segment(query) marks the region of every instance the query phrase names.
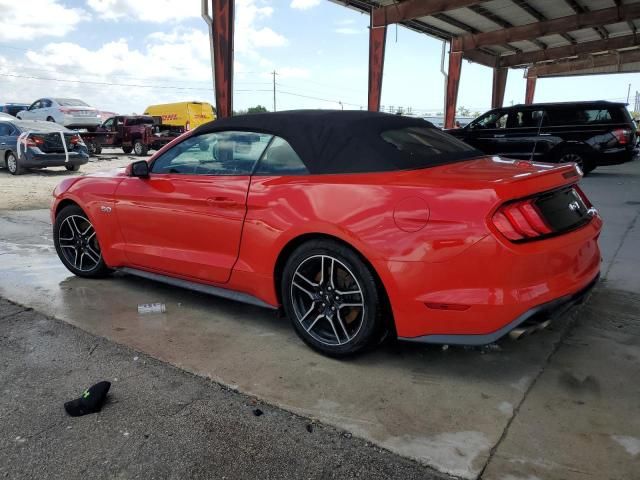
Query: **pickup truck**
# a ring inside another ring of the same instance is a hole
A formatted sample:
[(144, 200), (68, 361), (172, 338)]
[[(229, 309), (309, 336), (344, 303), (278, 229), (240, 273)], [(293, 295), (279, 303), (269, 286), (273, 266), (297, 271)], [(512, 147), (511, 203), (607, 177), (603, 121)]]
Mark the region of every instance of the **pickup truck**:
[(160, 117), (144, 115), (128, 116), (119, 115), (107, 119), (93, 132), (82, 133), (82, 136), (92, 154), (100, 154), (103, 147), (121, 147), (125, 154), (133, 152), (139, 156), (146, 155), (149, 150), (157, 150), (183, 133), (184, 129), (163, 125)]

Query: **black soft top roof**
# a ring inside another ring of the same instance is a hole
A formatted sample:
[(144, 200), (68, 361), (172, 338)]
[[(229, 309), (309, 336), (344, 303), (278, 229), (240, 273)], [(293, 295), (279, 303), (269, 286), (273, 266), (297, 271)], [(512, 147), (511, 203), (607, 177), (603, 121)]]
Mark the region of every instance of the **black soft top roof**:
[(299, 110), (270, 113), (250, 114), (215, 120), (196, 128), (195, 134), (234, 130), (269, 134), (278, 136), (288, 141), (312, 174), (327, 173), (351, 173), (381, 171), (390, 171), (408, 168), (406, 158), (399, 158), (402, 154), (391, 144), (383, 140), (380, 135), (384, 131), (416, 126), (434, 128), (432, 124), (421, 119), (367, 111), (315, 110)]

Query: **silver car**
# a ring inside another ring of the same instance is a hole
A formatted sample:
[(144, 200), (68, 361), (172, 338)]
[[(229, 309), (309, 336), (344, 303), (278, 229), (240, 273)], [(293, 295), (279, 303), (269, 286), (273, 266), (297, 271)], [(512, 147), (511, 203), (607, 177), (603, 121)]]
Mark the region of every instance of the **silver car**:
[(82, 128), (93, 129), (101, 124), (101, 119), (99, 115), (99, 111), (95, 108), (90, 106), (81, 100), (66, 98), (41, 98), (32, 104), (27, 110), (23, 110), (17, 113), (16, 118), (24, 120), (40, 120), (54, 122), (69, 128)]

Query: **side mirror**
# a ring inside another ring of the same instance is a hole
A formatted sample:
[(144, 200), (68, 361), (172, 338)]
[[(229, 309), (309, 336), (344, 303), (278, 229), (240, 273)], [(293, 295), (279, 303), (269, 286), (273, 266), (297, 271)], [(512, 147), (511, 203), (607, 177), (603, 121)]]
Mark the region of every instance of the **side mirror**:
[(131, 164), (130, 174), (132, 177), (145, 178), (149, 178), (149, 165), (147, 161), (141, 160), (142, 161), (137, 161)]

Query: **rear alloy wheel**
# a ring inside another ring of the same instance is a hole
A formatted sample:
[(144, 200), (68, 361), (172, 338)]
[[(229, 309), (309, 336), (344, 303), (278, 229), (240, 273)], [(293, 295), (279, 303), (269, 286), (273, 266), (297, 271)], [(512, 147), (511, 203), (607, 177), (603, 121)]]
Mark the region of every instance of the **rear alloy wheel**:
[(309, 346), (326, 355), (338, 357), (354, 354), (363, 350), (380, 334), (381, 317), (380, 297), (375, 279), (367, 266), (354, 251), (336, 242), (325, 240), (316, 240), (304, 244), (295, 251), (288, 260), (283, 273), (282, 284), (282, 294), (284, 308), (297, 333)]
[(6, 167), (12, 175), (21, 175), (24, 171), (20, 164), (18, 159), (13, 152), (8, 152), (6, 158)]
[(139, 156), (143, 156), (147, 154), (148, 153), (148, 149), (147, 145), (143, 144), (140, 140), (136, 140), (133, 145), (133, 149), (136, 155)]
[(54, 225), (54, 244), (59, 257), (67, 269), (78, 276), (90, 278), (98, 278), (106, 276), (110, 271), (104, 262), (95, 229), (81, 208), (75, 205), (66, 206), (57, 216)]
[(586, 158), (586, 155), (580, 152), (572, 151), (564, 151), (559, 157), (559, 163), (570, 163), (572, 162), (578, 165), (585, 175), (593, 171), (596, 167), (593, 162)]
[(78, 164), (68, 164), (66, 165), (65, 166), (66, 170), (75, 172), (80, 170), (80, 165)]

